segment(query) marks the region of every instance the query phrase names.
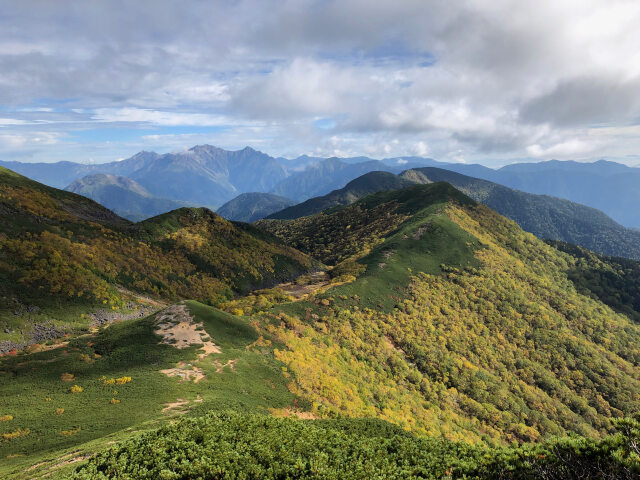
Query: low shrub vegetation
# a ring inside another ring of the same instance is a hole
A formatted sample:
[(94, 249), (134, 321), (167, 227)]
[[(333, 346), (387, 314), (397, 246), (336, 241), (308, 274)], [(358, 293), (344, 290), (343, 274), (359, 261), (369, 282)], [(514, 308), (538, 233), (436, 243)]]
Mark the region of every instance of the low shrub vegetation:
[(194, 419), (189, 419), (140, 436), (95, 456), (85, 465), (78, 468), (73, 476), (74, 480), (98, 480), (122, 478), (151, 479), (199, 479), (206, 480), (234, 478), (253, 479), (319, 478), (328, 479), (406, 479), (411, 478), (434, 479), (591, 479), (636, 479), (640, 473), (640, 460), (637, 447), (640, 437), (640, 421), (632, 418), (615, 422), (619, 432), (598, 441), (579, 437), (553, 439), (538, 444), (513, 447), (490, 447), (483, 444), (475, 446), (462, 442), (453, 442), (440, 438), (418, 437), (383, 421), (370, 419), (300, 420), (233, 413), (217, 413)]

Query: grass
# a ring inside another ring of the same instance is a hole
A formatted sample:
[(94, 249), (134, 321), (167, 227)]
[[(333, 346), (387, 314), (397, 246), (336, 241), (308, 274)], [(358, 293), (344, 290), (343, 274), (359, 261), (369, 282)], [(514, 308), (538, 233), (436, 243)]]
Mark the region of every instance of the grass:
[[(391, 311), (399, 299), (404, 297), (404, 290), (410, 281), (410, 277), (420, 272), (436, 275), (441, 273), (442, 265), (459, 268), (472, 268), (480, 265), (473, 253), (483, 246), (476, 238), (466, 232), (444, 214), (447, 203), (436, 203), (420, 210), (387, 237), (367, 255), (357, 261), (367, 267), (366, 272), (355, 281), (334, 287), (315, 297), (319, 299), (330, 299), (332, 305), (342, 308), (350, 308), (355, 304), (360, 308), (368, 307), (382, 311)], [(276, 311), (284, 310), (286, 313), (301, 316), (307, 308), (322, 309), (321, 305), (311, 305), (307, 302), (295, 302), (274, 307)]]
[[(4, 442), (0, 441), (0, 478), (29, 478), (38, 471), (44, 471), (68, 452), (91, 452), (106, 445), (110, 441), (119, 441), (130, 436), (132, 432), (154, 428), (178, 414), (200, 415), (211, 409), (228, 409), (266, 412), (270, 408), (281, 408), (294, 404), (294, 396), (288, 391), (281, 364), (274, 359), (270, 348), (246, 348), (260, 338), (247, 319), (231, 315), (191, 300), (186, 304), (197, 321), (203, 322), (204, 330), (223, 351), (197, 362), (207, 378), (197, 383), (163, 375), (160, 370), (174, 367), (181, 361), (193, 364), (197, 361), (197, 346), (181, 350), (159, 342), (151, 317), (116, 323), (91, 336), (87, 335), (71, 340), (67, 346), (44, 352), (1, 357), (0, 362), (0, 415), (12, 415), (13, 420), (0, 423), (0, 434), (29, 429), (29, 434)], [(186, 405), (163, 414), (162, 408), (178, 399), (189, 401)], [(105, 385), (104, 379), (131, 377), (131, 381), (124, 384)], [(45, 460), (47, 464), (27, 474), (26, 468)], [(69, 393), (72, 385), (82, 386), (83, 392)], [(74, 375), (71, 381), (63, 381), (65, 373)], [(61, 469), (57, 474), (61, 475), (68, 470)]]

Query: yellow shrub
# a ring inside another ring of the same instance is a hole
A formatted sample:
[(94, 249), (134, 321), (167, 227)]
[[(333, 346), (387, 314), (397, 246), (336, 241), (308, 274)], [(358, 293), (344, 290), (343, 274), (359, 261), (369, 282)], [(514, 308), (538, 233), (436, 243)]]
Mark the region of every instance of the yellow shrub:
[(83, 390), (83, 388), (77, 385), (74, 385), (68, 390), (72, 393), (81, 393)]
[(88, 354), (82, 353), (84, 354), (80, 354), (78, 358), (79, 360), (89, 364), (94, 363), (94, 359), (90, 356)]
[(65, 382), (70, 382), (74, 380), (75, 378), (74, 374), (68, 373), (64, 373), (62, 374), (61, 375), (61, 380)]
[(120, 400), (113, 398), (110, 401), (111, 404), (119, 404), (120, 402)]
[(131, 377), (125, 376), (115, 379), (115, 382), (120, 385), (122, 385), (131, 382)]
[(79, 426), (77, 429), (73, 430), (63, 430), (61, 431), (61, 435), (65, 436), (69, 436), (77, 434), (80, 430)]
[(50, 397), (46, 397), (45, 400), (45, 402), (50, 402), (51, 400), (51, 398)]
[(62, 408), (57, 408), (54, 413), (57, 415), (59, 415), (63, 414), (65, 410)]
[(104, 386), (105, 385), (113, 385), (115, 384), (115, 380), (114, 378), (106, 379), (106, 378), (102, 380)]
[(12, 432), (2, 434), (2, 437), (5, 442), (20, 437), (28, 435), (31, 431), (28, 429), (22, 429), (20, 428)]
[(13, 416), (8, 414), (6, 415), (0, 416), (0, 422), (3, 422), (13, 420)]

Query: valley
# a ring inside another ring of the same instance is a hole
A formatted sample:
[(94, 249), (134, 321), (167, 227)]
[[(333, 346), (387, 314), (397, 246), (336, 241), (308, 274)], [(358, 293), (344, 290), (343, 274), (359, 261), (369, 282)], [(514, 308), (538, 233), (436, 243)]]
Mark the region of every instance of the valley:
[[(252, 225), (226, 221), (207, 209), (182, 208), (133, 225), (81, 196), (49, 188), (3, 169), (0, 208), (13, 213), (2, 220), (0, 263), (6, 305), (0, 320), (9, 326), (3, 341), (25, 341), (36, 324), (51, 322), (66, 331), (0, 357), (1, 474), (8, 478), (112, 478), (151, 460), (142, 453), (151, 447), (157, 456), (137, 478), (158, 478), (180, 470), (185, 478), (228, 466), (232, 455), (242, 471), (268, 472), (307, 469), (302, 478), (347, 471), (355, 478), (367, 478), (366, 467), (404, 478), (419, 471), (426, 478), (482, 478), (518, 467), (522, 475), (536, 475), (537, 469), (566, 469), (574, 462), (599, 462), (612, 478), (623, 478), (635, 458), (628, 449), (638, 431), (631, 417), (640, 409), (640, 315), (632, 284), (638, 262), (604, 257), (562, 243), (547, 243), (445, 182), (410, 183), (354, 197), (317, 213), (293, 219), (265, 219)], [(325, 453), (346, 448), (361, 451), (362, 467), (328, 460)], [(287, 445), (297, 437), (307, 438), (310, 451), (275, 448), (275, 437)], [(236, 447), (202, 450), (201, 461), (185, 461), (213, 441)], [(261, 453), (236, 457), (241, 448)], [(613, 296), (627, 286), (628, 296)], [(381, 454), (391, 463), (376, 464)], [(176, 452), (186, 460), (174, 463)]]

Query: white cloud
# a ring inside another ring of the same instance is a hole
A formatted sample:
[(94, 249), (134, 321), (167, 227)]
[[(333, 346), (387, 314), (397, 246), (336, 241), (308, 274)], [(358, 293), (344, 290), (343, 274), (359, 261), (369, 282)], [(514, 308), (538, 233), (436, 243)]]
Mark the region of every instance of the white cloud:
[(189, 113), (165, 111), (152, 110), (136, 108), (124, 108), (120, 109), (97, 109), (93, 111), (92, 116), (93, 120), (101, 122), (126, 123), (145, 123), (162, 126), (217, 126), (229, 124), (229, 120), (222, 116), (198, 113)]
[[(15, 138), (36, 138), (47, 121), (47, 131), (63, 136), (80, 128), (131, 127), (225, 127), (225, 132), (207, 137), (211, 141), (250, 144), (276, 154), (295, 155), (307, 150), (336, 155), (428, 155), (441, 159), (504, 163), (511, 158), (531, 156), (538, 158), (608, 156), (623, 158), (637, 151), (639, 142), (635, 129), (640, 120), (640, 2), (625, 0), (541, 0), (533, 3), (510, 0), (473, 0), (466, 2), (335, 0), (192, 2), (185, 5), (175, 0), (112, 3), (35, 0), (31, 2), (5, 2), (0, 28), (0, 97), (2, 133)], [(48, 156), (76, 158), (85, 147), (68, 138), (56, 144), (57, 154)], [(116, 130), (112, 147), (96, 143), (106, 157), (110, 147), (115, 159), (123, 154), (113, 146), (118, 140)], [(153, 137), (140, 138), (126, 146), (150, 145)], [(317, 118), (329, 119), (330, 129), (316, 126)], [(195, 134), (179, 141), (201, 140), (204, 136)], [(169, 137), (156, 138), (161, 145)]]

